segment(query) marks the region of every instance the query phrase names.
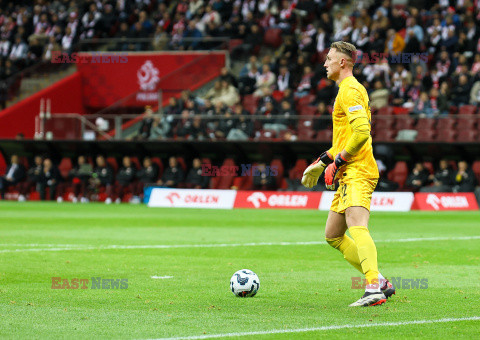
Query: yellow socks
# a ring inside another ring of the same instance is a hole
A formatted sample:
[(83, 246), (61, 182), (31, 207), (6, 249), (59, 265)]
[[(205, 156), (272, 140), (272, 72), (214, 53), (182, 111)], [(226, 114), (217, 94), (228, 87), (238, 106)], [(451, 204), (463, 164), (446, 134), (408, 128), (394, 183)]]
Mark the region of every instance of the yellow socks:
[(354, 226), (349, 228), (350, 235), (351, 235), (358, 251), (358, 257), (362, 270), (365, 275), (367, 280), (367, 284), (377, 284), (379, 275), (378, 269), (377, 258), (377, 254), (376, 247), (373, 241), (367, 228), (363, 226)]
[(333, 247), (338, 250), (343, 254), (345, 259), (353, 266), (362, 273), (363, 273), (362, 267), (360, 263), (358, 252), (355, 242), (347, 235), (343, 235), (343, 236), (335, 238), (326, 238), (327, 243)]

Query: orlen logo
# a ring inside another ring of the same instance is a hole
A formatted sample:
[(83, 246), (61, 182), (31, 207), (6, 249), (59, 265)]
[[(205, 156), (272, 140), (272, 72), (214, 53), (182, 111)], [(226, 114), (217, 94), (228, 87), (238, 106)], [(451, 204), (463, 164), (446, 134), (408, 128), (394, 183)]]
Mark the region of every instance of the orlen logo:
[(181, 199), (181, 197), (178, 193), (174, 192), (173, 192), (166, 196), (166, 199), (169, 200), (172, 205), (173, 205), (176, 199)]
[(446, 208), (469, 208), (469, 202), (465, 196), (441, 196), (440, 198), (434, 194), (429, 194), (426, 199), (426, 203), (432, 206), (435, 210), (439, 210), (441, 207)]
[(273, 207), (279, 206), (284, 207), (306, 207), (308, 202), (308, 195), (282, 194), (273, 194), (268, 197), (262, 192), (255, 192), (247, 198), (247, 201), (252, 203), (256, 209), (261, 206), (261, 202), (267, 202), (268, 206)]
[(372, 197), (372, 206), (393, 206), (395, 203), (395, 198), (393, 197)]
[(160, 71), (153, 65), (152, 61), (147, 60), (141, 67), (137, 72), (138, 82), (140, 86), (141, 90), (148, 91), (155, 90), (156, 86), (160, 79), (158, 76)]
[(267, 201), (267, 197), (261, 192), (254, 192), (254, 193), (250, 195), (247, 199), (247, 201), (252, 203), (253, 204), (255, 208), (259, 208), (261, 204), (260, 202), (265, 202)]

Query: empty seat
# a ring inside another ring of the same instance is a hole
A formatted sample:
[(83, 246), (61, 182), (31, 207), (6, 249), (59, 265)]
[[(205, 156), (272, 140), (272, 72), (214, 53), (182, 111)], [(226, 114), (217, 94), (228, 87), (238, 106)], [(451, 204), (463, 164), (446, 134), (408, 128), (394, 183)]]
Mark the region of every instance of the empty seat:
[(313, 116), (317, 113), (317, 108), (313, 106), (310, 106), (306, 105), (302, 107), (301, 106), (299, 113), (300, 111), (300, 115)]
[(64, 179), (67, 179), (71, 170), (72, 170), (72, 163), (70, 158), (64, 157), (61, 161), (58, 167), (58, 169), (61, 175)]
[(264, 35), (264, 43), (269, 46), (276, 48), (278, 48), (282, 43), (282, 30), (279, 28), (269, 28), (271, 29), (267, 29)]
[(315, 134), (315, 131), (311, 128), (307, 127), (303, 127), (298, 129), (298, 140), (307, 141), (308, 141), (312, 140)]
[(414, 118), (407, 116), (397, 116), (395, 120), (396, 120), (395, 126), (396, 130), (412, 130), (415, 122)]
[(475, 174), (477, 180), (477, 184), (480, 184), (480, 161), (478, 160), (476, 161), (474, 161), (472, 165), (472, 169)]
[(457, 133), (455, 130), (449, 129), (441, 129), (436, 131), (436, 140), (439, 141), (447, 142), (451, 142), (455, 141), (455, 140)]
[(456, 140), (459, 142), (477, 142), (479, 141), (478, 136), (478, 131), (471, 129), (469, 130), (460, 130), (456, 131), (458, 132)]
[(426, 129), (421, 129), (423, 130), (418, 130), (418, 135), (417, 133), (416, 141), (427, 142), (433, 141), (435, 140), (435, 136), (436, 134), (434, 130)]
[(115, 173), (118, 171), (118, 165), (117, 161), (115, 157), (108, 157), (106, 160), (107, 164), (112, 168)]
[(279, 159), (275, 159), (270, 163), (270, 167), (272, 170), (277, 172), (277, 175), (275, 176), (276, 180), (277, 188), (279, 188), (281, 186), (284, 174), (284, 167), (282, 161)]
[(160, 178), (162, 177), (164, 168), (163, 163), (159, 157), (152, 157), (151, 159), (152, 163), (157, 165), (158, 169), (158, 178)]
[(396, 135), (396, 131), (392, 130), (384, 129), (378, 129), (377, 131), (376, 129), (374, 141), (380, 141), (389, 142), (394, 140)]
[(475, 116), (472, 116), (468, 117), (464, 117), (458, 118), (456, 128), (458, 130), (471, 130), (475, 129), (476, 121), (477, 118)]
[(322, 130), (318, 131), (316, 136), (315, 140), (319, 141), (330, 142), (332, 141), (333, 131), (329, 129), (324, 129), (326, 130)]
[(378, 130), (392, 130), (393, 128), (394, 122), (393, 118), (387, 117), (389, 118), (383, 117), (381, 118), (379, 117), (375, 119), (375, 129)]
[(276, 130), (272, 130), (266, 129), (268, 130), (262, 130), (261, 129), (260, 134), (258, 137), (259, 140), (271, 140), (275, 138), (276, 138), (277, 133)]
[(417, 130), (434, 129), (436, 121), (435, 119), (431, 118), (419, 118), (415, 127)]
[(289, 172), (289, 179), (295, 180), (301, 180), (302, 176), (303, 178), (303, 173), (308, 165), (306, 160), (304, 159), (297, 159), (297, 160), (294, 166)]
[(398, 161), (395, 165), (393, 169), (389, 172), (388, 176), (389, 180), (393, 181), (397, 183), (398, 183), (400, 188), (403, 188), (404, 185), (408, 175), (408, 168), (406, 162), (402, 161)]
[(315, 99), (315, 95), (311, 94), (307, 94), (309, 95), (304, 96), (300, 98), (299, 97), (298, 103), (298, 107), (300, 108), (304, 106), (306, 106), (312, 103)]
[(434, 167), (432, 163), (432, 162), (427, 161), (423, 163), (424, 168), (428, 170), (430, 174), (434, 174)]
[(466, 105), (459, 107), (458, 111), (458, 115), (471, 115), (477, 113), (478, 108), (474, 105)]
[(379, 108), (376, 112), (377, 115), (392, 115), (394, 114), (394, 110), (393, 107), (387, 106), (385, 107)]
[(445, 118), (443, 118), (439, 119), (436, 126), (437, 130), (443, 130), (450, 129), (454, 129), (455, 123), (456, 123), (456, 119), (455, 118), (447, 117)]

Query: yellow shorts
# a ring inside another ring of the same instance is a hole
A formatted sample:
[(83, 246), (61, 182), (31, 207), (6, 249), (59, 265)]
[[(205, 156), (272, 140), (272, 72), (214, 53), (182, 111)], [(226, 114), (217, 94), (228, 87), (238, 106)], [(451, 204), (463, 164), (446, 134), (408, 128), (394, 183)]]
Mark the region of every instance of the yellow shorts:
[(372, 194), (377, 184), (378, 179), (354, 178), (344, 178), (339, 181), (339, 186), (334, 196), (330, 210), (339, 213), (344, 213), (348, 207), (359, 206), (364, 207), (370, 211), (370, 205)]

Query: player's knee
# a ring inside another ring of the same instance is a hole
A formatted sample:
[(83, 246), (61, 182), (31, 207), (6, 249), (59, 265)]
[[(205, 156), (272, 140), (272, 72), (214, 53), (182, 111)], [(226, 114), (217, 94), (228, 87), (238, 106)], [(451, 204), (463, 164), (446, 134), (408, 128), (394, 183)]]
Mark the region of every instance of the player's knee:
[(342, 242), (343, 238), (343, 236), (337, 237), (327, 237), (326, 235), (325, 239), (328, 244), (332, 247), (337, 249)]

